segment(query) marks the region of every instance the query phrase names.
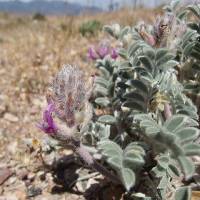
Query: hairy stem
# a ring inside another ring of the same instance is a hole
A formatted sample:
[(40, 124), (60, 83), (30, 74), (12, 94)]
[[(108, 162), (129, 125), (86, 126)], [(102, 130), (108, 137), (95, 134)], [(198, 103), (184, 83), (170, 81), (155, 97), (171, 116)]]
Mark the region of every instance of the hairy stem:
[(87, 165), (100, 173), (104, 176), (109, 179), (114, 183), (116, 184), (120, 184), (121, 183), (120, 179), (108, 170), (94, 159), (92, 155), (89, 152), (81, 143), (81, 142), (73, 138), (72, 134), (64, 133), (60, 130), (58, 130), (56, 134), (51, 136), (55, 139), (58, 140), (63, 147), (68, 147), (70, 146), (73, 150)]

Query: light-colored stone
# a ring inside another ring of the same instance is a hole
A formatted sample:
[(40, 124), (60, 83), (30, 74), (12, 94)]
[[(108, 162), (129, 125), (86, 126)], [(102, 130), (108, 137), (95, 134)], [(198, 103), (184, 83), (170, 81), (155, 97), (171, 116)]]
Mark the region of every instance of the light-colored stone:
[(35, 179), (36, 174), (31, 172), (28, 174), (28, 178), (31, 182), (32, 181)]
[(4, 119), (5, 119), (10, 122), (18, 122), (19, 120), (20, 119), (16, 116), (10, 113), (5, 113), (4, 115)]

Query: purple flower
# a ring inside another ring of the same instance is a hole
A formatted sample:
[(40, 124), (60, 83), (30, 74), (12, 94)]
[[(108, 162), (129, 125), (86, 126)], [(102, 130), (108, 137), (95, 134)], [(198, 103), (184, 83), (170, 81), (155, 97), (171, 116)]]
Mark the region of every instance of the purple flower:
[(43, 131), (48, 134), (55, 134), (57, 132), (57, 128), (58, 129), (53, 120), (52, 113), (54, 110), (54, 106), (53, 104), (49, 104), (45, 110), (44, 109), (43, 116), (43, 121), (39, 123), (38, 123), (37, 127)]
[(106, 55), (110, 54), (109, 53), (109, 47), (105, 46), (101, 46), (97, 49), (97, 53), (102, 60)]
[(118, 56), (118, 54), (115, 48), (112, 48), (108, 45), (110, 44), (101, 43), (98, 47), (94, 48), (96, 47), (90, 47), (88, 50), (88, 55), (91, 60), (102, 59), (104, 59), (105, 56), (109, 55), (112, 57), (110, 58), (116, 59)]
[(90, 47), (88, 51), (88, 55), (91, 60), (95, 60), (99, 57), (98, 56), (96, 53), (95, 49), (92, 47)]
[(117, 59), (118, 55), (118, 53), (115, 48), (112, 48), (111, 53), (111, 58), (116, 59)]

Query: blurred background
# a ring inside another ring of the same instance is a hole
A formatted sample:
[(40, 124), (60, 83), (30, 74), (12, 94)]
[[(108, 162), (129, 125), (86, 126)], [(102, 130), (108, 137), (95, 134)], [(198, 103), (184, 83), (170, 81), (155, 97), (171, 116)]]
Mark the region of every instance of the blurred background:
[(151, 8), (159, 6), (169, 2), (168, 0), (0, 0), (0, 11), (12, 12), (23, 13), (40, 12), (43, 14), (68, 14), (75, 15), (85, 11), (97, 12), (106, 11), (116, 10), (120, 9), (124, 7), (134, 8), (144, 6), (142, 7), (147, 7)]

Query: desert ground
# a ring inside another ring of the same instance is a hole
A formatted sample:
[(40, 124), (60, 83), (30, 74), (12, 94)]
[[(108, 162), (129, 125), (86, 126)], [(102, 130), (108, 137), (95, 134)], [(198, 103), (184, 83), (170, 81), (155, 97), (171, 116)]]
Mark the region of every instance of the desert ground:
[[(70, 64), (79, 66), (85, 72), (86, 76), (94, 74), (96, 70), (93, 62), (89, 61), (87, 54), (89, 46), (97, 43), (105, 38), (105, 33), (99, 31), (93, 36), (91, 35), (83, 37), (78, 30), (82, 23), (94, 19), (99, 21), (104, 25), (116, 22), (122, 25), (134, 25), (136, 21), (141, 20), (148, 22), (152, 21), (159, 12), (156, 10), (147, 10), (143, 9), (133, 10), (124, 9), (116, 12), (91, 15), (86, 13), (80, 16), (45, 16), (45, 19), (34, 19), (32, 15), (17, 15), (4, 13), (0, 13), (0, 200), (16, 200), (33, 199), (40, 200), (95, 199), (94, 193), (100, 192), (103, 200), (106, 195), (113, 193), (112, 188), (108, 190), (104, 188), (102, 194), (100, 189), (88, 187), (88, 195), (83, 195), (80, 187), (76, 190), (72, 190), (67, 187), (67, 175), (68, 171), (61, 171), (65, 174), (59, 180), (55, 180), (56, 169), (50, 169), (44, 165), (40, 157), (38, 147), (38, 141), (45, 136), (36, 126), (41, 117), (43, 108), (46, 102), (45, 97), (46, 91), (53, 75), (65, 64)], [(62, 155), (69, 154), (72, 152), (68, 151), (59, 153)], [(50, 162), (51, 157), (46, 157), (46, 163)], [(119, 199), (119, 195), (114, 192), (116, 197), (115, 199)]]

